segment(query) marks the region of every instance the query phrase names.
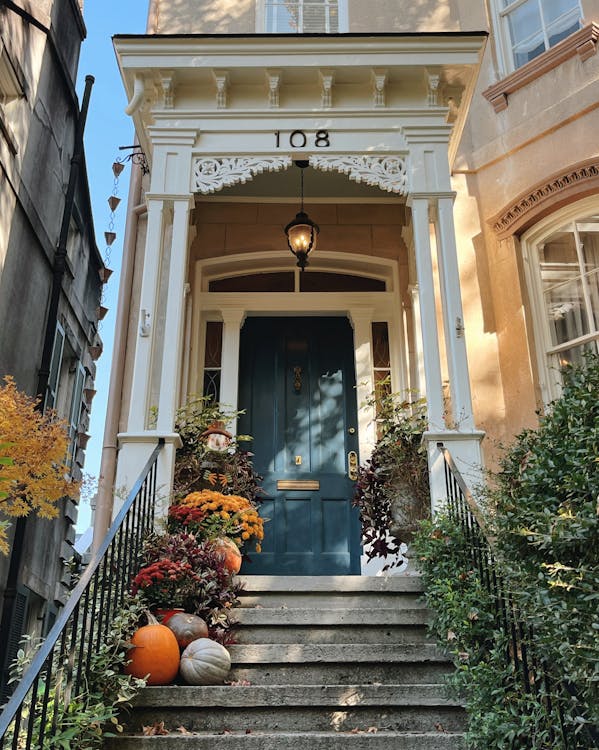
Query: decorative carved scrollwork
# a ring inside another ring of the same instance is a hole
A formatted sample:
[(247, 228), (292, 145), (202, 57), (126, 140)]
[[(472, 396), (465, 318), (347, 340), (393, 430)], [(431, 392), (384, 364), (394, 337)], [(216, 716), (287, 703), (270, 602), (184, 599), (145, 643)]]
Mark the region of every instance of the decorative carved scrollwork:
[(255, 175), (268, 171), (279, 171), (291, 166), (292, 161), (290, 156), (270, 157), (252, 158), (248, 157), (226, 158), (196, 158), (193, 165), (193, 176), (192, 191), (206, 194), (213, 193), (227, 187), (253, 179)]
[(309, 160), (310, 165), (324, 171), (337, 171), (348, 174), (349, 178), (356, 182), (378, 187), (385, 191), (406, 195), (408, 191), (408, 178), (405, 160), (399, 156), (349, 156), (339, 157), (312, 155)]

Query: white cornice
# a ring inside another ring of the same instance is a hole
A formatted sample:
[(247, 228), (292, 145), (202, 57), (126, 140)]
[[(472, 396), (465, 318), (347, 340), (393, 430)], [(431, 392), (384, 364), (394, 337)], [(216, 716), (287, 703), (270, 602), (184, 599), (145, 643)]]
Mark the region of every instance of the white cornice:
[(341, 58), (346, 66), (367, 64), (364, 59), (357, 60), (352, 56), (359, 53), (374, 58), (392, 56), (391, 62), (397, 64), (397, 55), (411, 58), (410, 64), (425, 64), (429, 66), (446, 62), (438, 57), (450, 54), (465, 56), (473, 55), (475, 59), (468, 62), (475, 62), (487, 36), (484, 32), (456, 34), (426, 34), (382, 36), (325, 35), (316, 37), (269, 35), (250, 35), (242, 37), (227, 35), (211, 36), (162, 36), (158, 35), (132, 36), (117, 35), (112, 39), (118, 54), (122, 56), (146, 56), (149, 50), (157, 57), (202, 55), (202, 65), (209, 65), (206, 55), (237, 57), (240, 61), (247, 57), (251, 62), (252, 67), (256, 67), (256, 56), (281, 55), (290, 62), (296, 56), (311, 56), (318, 52), (319, 57), (311, 62), (316, 67), (326, 66), (326, 59)]

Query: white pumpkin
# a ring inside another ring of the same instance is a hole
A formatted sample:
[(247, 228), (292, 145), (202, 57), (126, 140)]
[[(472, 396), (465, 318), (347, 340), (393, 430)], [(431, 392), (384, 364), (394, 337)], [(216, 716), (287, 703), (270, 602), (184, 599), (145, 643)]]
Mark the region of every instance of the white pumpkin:
[(199, 638), (190, 643), (183, 652), (180, 663), (180, 673), (186, 683), (192, 685), (213, 685), (222, 683), (228, 675), (231, 665), (231, 661), (229, 653), (222, 645), (208, 638)]

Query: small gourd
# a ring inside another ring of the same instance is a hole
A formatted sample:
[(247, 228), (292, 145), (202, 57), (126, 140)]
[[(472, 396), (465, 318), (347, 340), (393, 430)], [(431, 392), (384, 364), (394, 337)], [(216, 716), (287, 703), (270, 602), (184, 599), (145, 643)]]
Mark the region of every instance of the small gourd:
[(189, 614), (182, 612), (178, 612), (171, 616), (166, 623), (166, 626), (172, 631), (176, 638), (180, 648), (184, 649), (193, 641), (200, 638), (208, 638), (208, 627), (205, 621), (197, 615)]
[(168, 627), (159, 623), (154, 616), (148, 613), (148, 625), (141, 627), (135, 632), (131, 640), (132, 647), (128, 654), (129, 662), (125, 667), (125, 673), (138, 678), (146, 678), (147, 685), (166, 685), (171, 683), (177, 675), (179, 664), (179, 648), (176, 637)]
[(214, 541), (214, 548), (223, 561), (224, 566), (229, 573), (236, 574), (239, 572), (242, 562), (242, 556), (238, 547), (230, 538), (220, 538)]
[(182, 654), (180, 664), (180, 673), (186, 683), (192, 685), (212, 685), (221, 684), (227, 676), (230, 670), (231, 662), (229, 653), (222, 645), (208, 638), (200, 638), (189, 644)]

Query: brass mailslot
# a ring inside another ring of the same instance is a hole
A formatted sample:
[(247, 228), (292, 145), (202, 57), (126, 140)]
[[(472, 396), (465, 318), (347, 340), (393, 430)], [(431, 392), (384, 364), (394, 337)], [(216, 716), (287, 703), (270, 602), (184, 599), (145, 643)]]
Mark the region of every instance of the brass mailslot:
[(320, 484), (319, 480), (277, 480), (277, 490), (320, 490)]

